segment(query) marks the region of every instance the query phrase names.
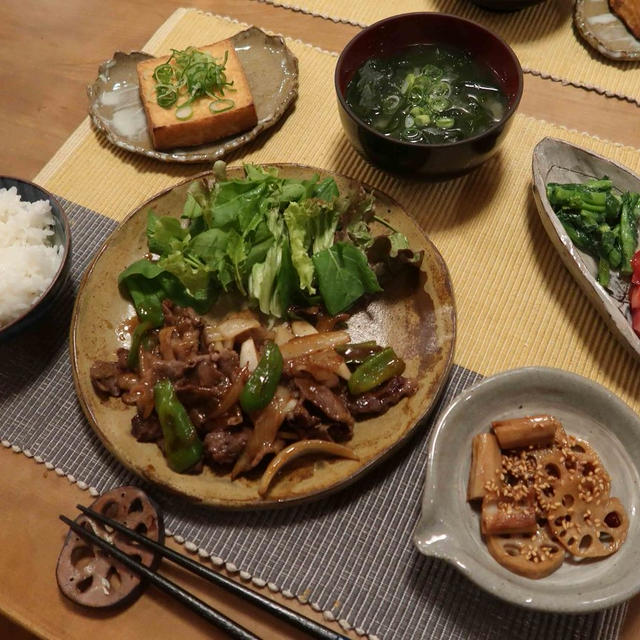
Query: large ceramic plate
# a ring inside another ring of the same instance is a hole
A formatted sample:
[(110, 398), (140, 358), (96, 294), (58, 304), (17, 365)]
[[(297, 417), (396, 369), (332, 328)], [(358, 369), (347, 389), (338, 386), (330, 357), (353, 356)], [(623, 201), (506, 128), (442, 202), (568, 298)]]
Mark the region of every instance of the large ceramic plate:
[[(557, 369), (533, 367), (504, 372), (487, 379), (460, 394), (444, 412), (431, 432), (421, 517), (414, 532), (414, 544), (425, 555), (438, 557), (450, 562), (482, 588), (500, 598), (525, 607), (563, 613), (583, 613), (612, 606), (629, 598), (640, 590), (640, 578), (637, 571), (640, 549), (640, 522), (638, 518), (640, 503), (640, 419), (626, 404), (605, 388), (581, 376)], [(566, 432), (588, 441), (599, 455), (611, 478), (611, 495), (619, 498), (628, 512), (630, 524), (626, 541), (615, 555), (595, 561), (566, 562), (548, 577), (537, 580), (527, 579), (509, 571), (494, 560), (481, 537), (479, 513), (466, 500), (472, 441), (476, 434), (489, 431), (491, 421), (542, 413), (555, 415), (564, 425)]]
[(635, 61), (640, 60), (640, 43), (627, 28), (623, 21), (610, 10), (608, 0), (576, 0), (574, 12), (574, 22), (579, 33), (589, 44), (607, 58), (620, 61)]
[[(260, 499), (257, 490), (259, 480), (241, 477), (232, 482), (228, 475), (219, 475), (207, 468), (201, 475), (182, 475), (172, 472), (155, 444), (138, 443), (130, 434), (130, 421), (134, 411), (118, 399), (100, 400), (92, 388), (88, 371), (95, 360), (113, 360), (117, 348), (126, 345), (125, 322), (134, 315), (133, 306), (118, 292), (117, 275), (127, 266), (147, 253), (145, 229), (148, 208), (152, 207), (157, 214), (180, 216), (188, 187), (192, 179), (156, 196), (132, 213), (107, 240), (86, 272), (78, 294), (71, 326), (71, 357), (77, 394), (88, 420), (105, 445), (122, 463), (147, 480), (196, 501), (226, 508), (261, 507), (295, 503), (325, 495), (356, 480), (408, 440), (434, 405), (445, 383), (452, 360), (455, 336), (455, 310), (450, 278), (441, 256), (417, 225), (398, 204), (382, 193), (375, 192), (377, 211), (407, 236), (413, 249), (426, 251), (419, 282), (394, 281), (394, 288), (355, 313), (347, 325), (354, 341), (374, 339), (381, 344), (391, 344), (407, 363), (406, 375), (417, 378), (420, 388), (414, 396), (403, 400), (384, 415), (356, 424), (350, 445), (359, 457), (359, 461), (332, 459), (303, 459), (300, 464), (276, 479), (265, 500)], [(326, 172), (296, 165), (280, 165), (280, 176), (308, 178), (317, 173), (325, 177)], [(334, 174), (341, 192), (357, 188), (357, 182)], [(229, 177), (238, 177), (242, 169), (229, 170)]]
[(90, 103), (89, 112), (95, 126), (105, 134), (110, 142), (129, 151), (142, 154), (159, 160), (188, 163), (213, 161), (253, 140), (262, 132), (272, 126), (280, 119), (297, 96), (298, 84), (298, 62), (281, 37), (268, 35), (255, 26), (231, 36), (231, 40), (245, 72), (254, 100), (258, 121), (253, 129), (202, 146), (166, 151), (154, 150), (148, 131), (144, 111), (139, 94), (138, 79), (136, 68), (137, 63), (153, 57), (143, 52), (115, 53), (114, 57), (101, 65), (98, 77), (87, 89)]
[(553, 210), (546, 196), (546, 186), (547, 182), (568, 183), (583, 182), (588, 179), (609, 176), (618, 192), (629, 191), (640, 192), (640, 178), (624, 167), (603, 157), (564, 141), (545, 137), (536, 147), (533, 154), (533, 176), (534, 196), (543, 225), (567, 268), (574, 277), (588, 298), (602, 316), (614, 336), (636, 356), (640, 358), (640, 339), (632, 329), (628, 293), (629, 283), (612, 272), (610, 284), (605, 288), (597, 282), (597, 263), (592, 257), (578, 249), (571, 240)]

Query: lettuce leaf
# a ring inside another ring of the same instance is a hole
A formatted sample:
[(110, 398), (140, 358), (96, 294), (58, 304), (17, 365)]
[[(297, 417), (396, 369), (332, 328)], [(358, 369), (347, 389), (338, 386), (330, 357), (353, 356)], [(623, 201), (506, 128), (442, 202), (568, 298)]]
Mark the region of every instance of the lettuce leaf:
[(313, 260), (318, 276), (318, 286), (325, 305), (331, 315), (337, 315), (350, 307), (362, 296), (366, 293), (373, 293), (382, 291), (377, 281), (375, 274), (369, 266), (365, 255), (359, 248), (347, 243), (336, 243), (336, 244), (314, 255)]
[(162, 256), (166, 256), (175, 251), (179, 251), (183, 248), (185, 239), (189, 235), (187, 230), (181, 227), (180, 220), (173, 217), (167, 216), (159, 217), (150, 209), (148, 213), (147, 224), (147, 237), (149, 249), (152, 253)]

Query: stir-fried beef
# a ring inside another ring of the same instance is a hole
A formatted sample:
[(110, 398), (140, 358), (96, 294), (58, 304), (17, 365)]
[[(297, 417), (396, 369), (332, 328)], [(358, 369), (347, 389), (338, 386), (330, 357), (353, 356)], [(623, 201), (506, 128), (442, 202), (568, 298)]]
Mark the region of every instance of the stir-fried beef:
[(212, 417), (208, 417), (202, 426), (202, 430), (206, 432), (225, 429), (231, 427), (241, 425), (244, 421), (244, 419), (240, 408), (237, 404), (220, 415), (216, 415)]
[(118, 379), (121, 373), (118, 363), (114, 362), (97, 361), (90, 367), (90, 375), (93, 385), (96, 389), (104, 394), (116, 397), (120, 396), (122, 392), (118, 384)]
[(240, 367), (239, 364), (239, 356), (237, 352), (230, 349), (223, 349), (213, 354), (212, 357), (217, 364), (219, 370), (228, 377), (232, 377)]
[(244, 449), (251, 433), (251, 429), (247, 427), (243, 427), (236, 430), (223, 430), (213, 431), (207, 434), (204, 439), (205, 456), (208, 461), (218, 465), (228, 466), (234, 463)]
[(202, 320), (192, 308), (188, 307), (180, 307), (174, 304), (169, 300), (164, 300), (162, 304), (163, 312), (165, 319), (165, 326), (178, 326), (182, 329), (193, 328), (202, 328)]
[(295, 378), (295, 383), (304, 399), (309, 401), (323, 412), (330, 420), (349, 425), (353, 424), (354, 420), (342, 399), (331, 391), (328, 387), (318, 384), (308, 379), (302, 378)]
[(135, 439), (140, 442), (154, 442), (160, 440), (163, 436), (161, 427), (158, 419), (155, 413), (153, 413), (146, 419), (137, 413), (133, 418), (131, 432)]
[[(309, 349), (307, 345), (285, 356), (282, 374), (275, 395), (265, 408), (246, 414), (241, 410), (240, 397), (250, 374), (246, 356), (240, 366), (240, 346), (251, 336), (259, 351), (265, 338), (274, 334), (262, 327), (249, 310), (230, 316), (219, 325), (207, 327), (194, 310), (163, 301), (165, 325), (148, 334), (145, 348), (140, 350), (136, 370), (128, 368), (129, 350), (119, 348), (116, 362), (95, 362), (91, 369), (91, 381), (99, 393), (122, 398), (123, 403), (137, 407), (131, 423), (131, 433), (139, 442), (154, 442), (164, 448), (163, 433), (155, 410), (154, 389), (159, 382), (168, 378), (204, 444), (204, 462), (218, 466), (232, 466), (232, 479), (256, 466), (266, 457), (282, 450), (287, 441), (316, 439), (331, 441), (349, 441), (353, 435), (354, 416), (384, 413), (390, 407), (416, 391), (416, 383), (398, 375), (376, 390), (353, 397), (349, 393), (343, 377), (346, 366), (343, 358), (333, 348)], [(330, 318), (317, 308), (308, 314), (326, 330), (347, 317)], [(190, 469), (191, 473), (201, 471), (202, 461)]]
[(395, 376), (380, 387), (374, 390), (352, 397), (345, 393), (344, 398), (351, 413), (356, 416), (363, 415), (371, 415), (384, 413), (392, 406), (398, 403), (402, 398), (413, 395), (417, 389), (417, 383), (413, 380), (400, 376)]

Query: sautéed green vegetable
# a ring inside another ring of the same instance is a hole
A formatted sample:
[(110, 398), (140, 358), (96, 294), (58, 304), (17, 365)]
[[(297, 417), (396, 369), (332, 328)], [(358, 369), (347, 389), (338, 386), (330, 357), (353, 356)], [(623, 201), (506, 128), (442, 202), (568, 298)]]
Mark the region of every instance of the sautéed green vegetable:
[(346, 101), (358, 117), (384, 135), (410, 142), (421, 143), (446, 143), (458, 141), (475, 135), (489, 128), (503, 117), (506, 106), (506, 98), (489, 68), (483, 67), (472, 60), (470, 55), (460, 50), (432, 45), (415, 45), (390, 57), (369, 59), (356, 73), (347, 88)]

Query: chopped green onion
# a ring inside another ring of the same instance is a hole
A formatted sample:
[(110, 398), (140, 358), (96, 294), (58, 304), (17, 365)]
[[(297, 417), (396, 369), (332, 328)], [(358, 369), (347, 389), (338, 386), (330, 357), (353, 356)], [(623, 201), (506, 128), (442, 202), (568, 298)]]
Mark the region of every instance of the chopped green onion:
[(168, 84), (172, 82), (174, 73), (173, 68), (168, 62), (164, 64), (160, 65), (154, 70), (153, 75), (154, 80), (159, 84)]
[(431, 120), (431, 117), (427, 114), (420, 114), (415, 117), (415, 124), (420, 127), (424, 127), (430, 124)]
[(188, 104), (182, 106), (177, 109), (175, 114), (177, 119), (182, 120), (182, 121), (187, 120), (192, 117), (193, 113), (193, 108)]
[(235, 103), (232, 99), (222, 98), (217, 100), (213, 101), (209, 104), (209, 110), (214, 114), (221, 113), (233, 109), (235, 105)]
[(433, 98), (429, 100), (429, 106), (432, 111), (438, 113), (442, 112), (450, 106), (450, 102), (445, 98)]
[(430, 93), (430, 98), (437, 98), (448, 97), (451, 93), (451, 85), (444, 81), (440, 81), (431, 88)]
[(422, 68), (422, 74), (428, 78), (432, 80), (438, 80), (442, 77), (443, 73), (442, 69), (434, 65), (428, 64)]
[(164, 108), (168, 108), (176, 103), (178, 95), (177, 90), (172, 85), (166, 84), (157, 84), (155, 89), (156, 91), (156, 97), (158, 105)]
[(450, 117), (440, 117), (435, 120), (435, 123), (437, 127), (444, 129), (453, 127), (455, 123), (454, 119)]
[[(169, 60), (155, 68), (153, 75), (156, 85), (156, 98), (158, 105), (164, 108), (176, 106), (176, 117), (181, 120), (189, 119), (194, 111), (184, 109), (197, 99), (206, 96), (214, 98), (216, 103), (221, 103), (225, 90), (231, 90), (233, 83), (226, 80), (225, 69), (229, 54), (226, 50), (223, 59), (220, 63), (209, 53), (191, 47), (184, 50), (173, 49)], [(180, 98), (184, 98), (181, 104), (177, 104)], [(228, 107), (221, 110), (227, 110), (233, 107)]]

